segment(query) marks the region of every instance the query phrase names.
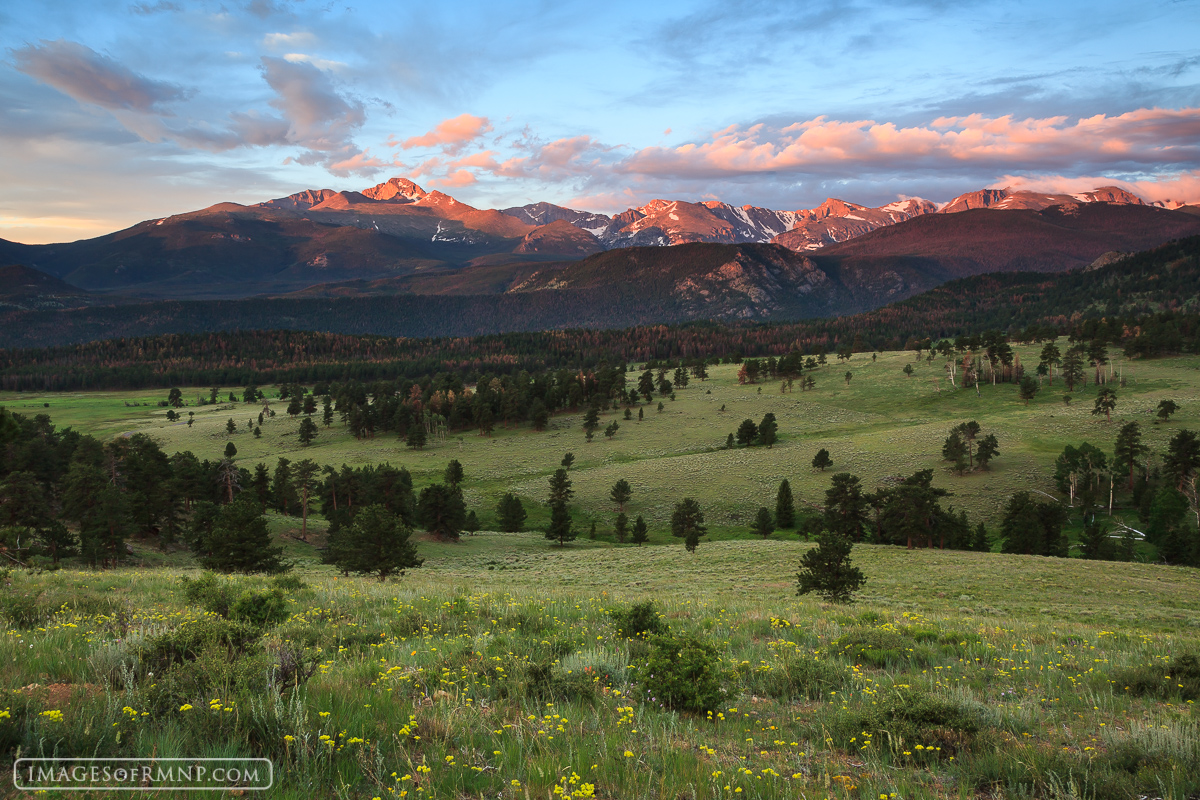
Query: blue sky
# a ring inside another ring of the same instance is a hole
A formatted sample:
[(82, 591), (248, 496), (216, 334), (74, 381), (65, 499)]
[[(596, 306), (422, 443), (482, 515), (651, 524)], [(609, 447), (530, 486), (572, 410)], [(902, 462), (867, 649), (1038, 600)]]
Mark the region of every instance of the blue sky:
[(1075, 190), (1116, 181), (1151, 199), (1200, 200), (1200, 1), (1144, 2), (549, 3), (199, 2), (52, 2), (0, 8), (0, 237), (29, 242), (77, 239), (224, 200), (254, 202), (308, 188), (358, 189), (400, 174), (484, 208), (543, 200), (611, 213), (653, 198), (707, 199), (793, 210), (814, 206), (830, 195), (875, 206), (911, 194), (939, 201), (992, 184)]

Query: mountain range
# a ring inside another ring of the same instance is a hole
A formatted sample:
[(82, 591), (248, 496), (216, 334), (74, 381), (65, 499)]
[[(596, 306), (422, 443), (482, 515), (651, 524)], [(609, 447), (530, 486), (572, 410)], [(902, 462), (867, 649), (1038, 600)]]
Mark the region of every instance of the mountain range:
[[(1200, 233), (1200, 206), (1160, 208), (1114, 186), (1069, 196), (986, 188), (941, 204), (910, 197), (874, 209), (832, 198), (813, 209), (781, 211), (722, 203), (656, 200), (611, 217), (542, 203), (500, 210), (479, 209), (399, 177), (357, 192), (309, 190), (250, 206), (229, 203), (146, 222), (94, 239), (51, 245), (26, 245), (0, 240), (0, 264), (21, 264), (0, 271), (0, 309), (5, 326), (18, 325), (26, 312), (105, 320), (97, 325), (65, 325), (63, 337), (136, 334), (136, 320), (152, 320), (157, 330), (191, 329), (200, 324), (293, 327), (321, 298), (347, 300), (307, 324), (352, 330), (428, 335), (714, 319), (778, 319), (837, 316), (877, 308), (958, 278), (992, 272), (1025, 271), (1060, 272)], [(167, 300), (234, 300), (254, 297), (245, 307), (222, 304), (219, 318)], [(366, 307), (397, 295), (416, 297), (376, 311), (407, 314), (409, 321), (372, 321)], [(60, 338), (50, 323), (38, 333), (14, 329), (3, 346)], [(139, 305), (141, 316), (91, 307)]]

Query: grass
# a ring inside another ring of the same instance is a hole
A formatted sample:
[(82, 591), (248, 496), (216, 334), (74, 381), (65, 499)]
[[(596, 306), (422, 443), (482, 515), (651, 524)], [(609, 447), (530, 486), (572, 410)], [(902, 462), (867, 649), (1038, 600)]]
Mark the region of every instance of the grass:
[[(9, 575), (8, 596), (43, 593), (42, 620), (0, 630), (0, 682), (9, 716), (0, 720), (0, 738), (33, 753), (137, 755), (252, 755), (273, 758), (282, 780), (271, 797), (555, 797), (555, 786), (574, 796), (625, 798), (930, 797), (1187, 797), (1200, 789), (1200, 737), (1193, 704), (1169, 687), (1144, 693), (1113, 682), (1130, 674), (1156, 678), (1180, 656), (1200, 651), (1200, 577), (1185, 569), (859, 545), (854, 556), (869, 578), (862, 601), (844, 608), (794, 596), (794, 565), (806, 544), (772, 540), (706, 543), (692, 556), (679, 547), (549, 549), (530, 533), (472, 535), (460, 546), (421, 542), (426, 565), (395, 582), (340, 578), (315, 565), (299, 568), (304, 587), (289, 593), (290, 620), (266, 631), (242, 661), (206, 653), (190, 671), (177, 667), (150, 676), (145, 647), (213, 617), (185, 604), (180, 569)], [(621, 635), (610, 613), (648, 598), (674, 633), (690, 634), (715, 647), (724, 699), (712, 715), (674, 712), (642, 695), (636, 665), (644, 646)], [(313, 676), (298, 688), (265, 685), (263, 676), (299, 653), (313, 664)], [(82, 611), (53, 607), (62, 597), (77, 597)], [(238, 588), (267, 588), (266, 578), (242, 578)]]
[[(1090, 441), (1108, 450), (1122, 422), (1139, 419), (1151, 447), (1160, 454), (1175, 430), (1200, 424), (1200, 357), (1117, 364), (1126, 377), (1112, 422), (1090, 415), (1094, 387), (1079, 391), (1068, 407), (1058, 382), (1024, 407), (1012, 385), (953, 391), (945, 385), (940, 358), (904, 376), (913, 354), (889, 353), (819, 369), (815, 391), (780, 394), (778, 383), (739, 387), (733, 366), (716, 368), (641, 421), (623, 421), (615, 439), (584, 443), (580, 414), (559, 415), (548, 432), (499, 428), (490, 438), (464, 433), (418, 453), (390, 435), (355, 442), (339, 422), (304, 449), (281, 406), (256, 440), (244, 428), (258, 405), (193, 406), (195, 425), (169, 424), (154, 392), (1, 395), (0, 404), (102, 436), (149, 432), (166, 449), (217, 459), (232, 438), (241, 464), (308, 457), (326, 465), (392, 462), (410, 468), (419, 486), (438, 479), (451, 457), (464, 463), (466, 500), (489, 528), (497, 497), (514, 490), (528, 502), (530, 532), (469, 534), (456, 544), (419, 539), (424, 566), (388, 583), (337, 575), (317, 558), (327, 525), (311, 516), (309, 541), (298, 540), (299, 518), (269, 515), (269, 524), (305, 586), (288, 589), (288, 621), (253, 629), (186, 604), (182, 577), (197, 577), (190, 554), (134, 541), (136, 569), (6, 574), (0, 603), (0, 747), (23, 755), (264, 756), (274, 760), (282, 781), (268, 795), (281, 798), (757, 798), (1194, 797), (1200, 790), (1200, 728), (1195, 717), (1193, 659), (1200, 651), (1200, 572), (1184, 568), (860, 545), (853, 552), (868, 581), (855, 606), (832, 606), (794, 595), (797, 563), (807, 544), (788, 531), (764, 540), (746, 538), (754, 509), (773, 506), (777, 482), (788, 477), (802, 504), (820, 502), (830, 476), (808, 466), (818, 447), (831, 450), (835, 470), (855, 472), (867, 487), (929, 467), (953, 504), (995, 528), (1007, 495), (1025, 487), (1050, 491), (1053, 460), (1065, 445)], [(649, 646), (621, 635), (611, 614), (650, 599), (671, 631), (713, 646), (724, 699), (712, 714), (675, 712), (645, 694), (637, 669)], [(547, 480), (567, 450), (573, 451), (576, 522), (598, 521), (600, 538), (555, 548), (541, 536)], [(1001, 454), (988, 473), (955, 477), (939, 459), (948, 427), (969, 418), (998, 435)], [(620, 477), (635, 488), (626, 513), (648, 517), (652, 541), (643, 548), (612, 543), (609, 486)], [(684, 495), (699, 498), (712, 531), (691, 556), (666, 531), (671, 505)], [(774, 411), (782, 439), (773, 449), (720, 450), (728, 431)], [(1183, 406), (1171, 423), (1152, 425), (1155, 406), (1166, 397)], [(267, 578), (240, 578), (229, 596), (271, 587)], [(231, 415), (242, 429), (231, 438), (223, 427)], [(1026, 364), (1037, 361), (1031, 348), (1018, 348)]]
[[(1063, 383), (1046, 386), (1027, 407), (1019, 401), (1014, 384), (981, 387), (981, 394), (949, 387), (941, 360), (913, 362), (913, 353), (883, 353), (876, 362), (859, 353), (847, 364), (833, 363), (816, 371), (814, 391), (780, 394), (778, 382), (738, 386), (735, 365), (712, 368), (708, 382), (693, 381), (658, 413), (655, 404), (645, 406), (645, 420), (623, 421), (621, 410), (602, 414), (602, 427), (615, 418), (622, 426), (614, 439), (586, 443), (581, 429), (582, 413), (558, 415), (543, 434), (521, 426), (483, 437), (467, 430), (418, 452), (407, 448), (393, 433), (357, 442), (338, 420), (306, 448), (297, 439), (298, 420), (284, 415), (285, 402), (272, 401), (278, 415), (264, 423), (262, 439), (255, 439), (245, 424), (258, 415), (258, 405), (187, 406), (195, 415), (194, 426), (165, 421), (166, 409), (155, 404), (167, 394), (143, 391), (59, 394), (0, 394), (0, 403), (23, 414), (49, 413), (56, 424), (103, 436), (143, 431), (159, 439), (166, 453), (189, 449), (202, 458), (220, 458), (227, 442), (234, 441), (241, 465), (307, 457), (331, 465), (389, 462), (410, 469), (419, 485), (439, 479), (449, 459), (460, 459), (466, 472), (465, 497), (487, 527), (499, 496), (512, 490), (531, 506), (530, 526), (543, 524), (546, 482), (566, 451), (574, 452), (575, 517), (582, 522), (596, 521), (603, 537), (610, 533), (615, 511), (606, 495), (616, 479), (627, 478), (635, 491), (626, 513), (645, 516), (660, 539), (674, 503), (687, 494), (700, 499), (714, 538), (744, 535), (758, 506), (772, 507), (779, 481), (788, 478), (801, 503), (821, 503), (830, 476), (809, 466), (818, 448), (830, 449), (835, 471), (855, 472), (869, 489), (888, 478), (926, 468), (935, 469), (935, 484), (953, 493), (946, 501), (995, 529), (1009, 494), (1028, 487), (1050, 491), (1053, 461), (1066, 445), (1089, 441), (1109, 452), (1122, 422), (1141, 421), (1147, 444), (1159, 454), (1178, 428), (1200, 426), (1200, 356), (1131, 362), (1117, 356), (1116, 369), (1126, 377), (1112, 422), (1091, 414), (1095, 387), (1078, 390), (1071, 405), (1062, 403)], [(946, 470), (939, 451), (951, 425), (974, 418), (999, 439), (1001, 454), (988, 472), (956, 476)], [(722, 450), (725, 438), (745, 417), (757, 421), (770, 410), (778, 417), (781, 442), (771, 448)], [(1157, 402), (1170, 398), (1183, 407), (1168, 424), (1153, 425)], [(1036, 347), (1017, 347), (1024, 364), (1037, 363)], [(224, 427), (231, 416), (240, 429), (230, 437)], [(915, 362), (915, 373), (910, 379), (900, 369)], [(200, 390), (184, 390), (185, 398), (193, 403)], [(842, 376), (849, 369), (854, 375), (848, 386)]]

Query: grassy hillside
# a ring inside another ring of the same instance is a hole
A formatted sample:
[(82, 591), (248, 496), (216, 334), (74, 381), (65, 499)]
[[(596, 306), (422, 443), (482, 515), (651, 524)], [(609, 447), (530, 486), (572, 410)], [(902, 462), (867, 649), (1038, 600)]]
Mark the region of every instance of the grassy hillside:
[[(735, 366), (711, 367), (708, 382), (693, 381), (659, 412), (647, 405), (643, 422), (625, 421), (620, 410), (602, 414), (601, 429), (614, 419), (621, 426), (615, 438), (584, 442), (581, 412), (553, 417), (549, 431), (538, 434), (525, 425), (507, 430), (500, 424), (489, 438), (467, 430), (417, 452), (391, 434), (357, 442), (338, 420), (305, 449), (296, 438), (299, 420), (286, 417), (282, 403), (273, 403), (279, 414), (262, 426), (262, 439), (255, 439), (245, 425), (258, 414), (258, 405), (195, 406), (198, 390), (184, 391), (195, 425), (169, 424), (159, 403), (167, 391), (0, 394), (0, 405), (27, 415), (47, 412), (57, 424), (109, 437), (124, 432), (146, 432), (159, 439), (166, 453), (189, 449), (202, 458), (218, 458), (229, 440), (236, 444), (240, 465), (306, 457), (334, 466), (387, 462), (410, 469), (419, 486), (438, 479), (450, 459), (458, 459), (466, 469), (466, 500), (489, 526), (496, 501), (504, 492), (515, 491), (531, 508), (531, 524), (542, 524), (547, 482), (566, 450), (575, 453), (576, 516), (582, 523), (597, 520), (602, 538), (610, 535), (613, 513), (607, 490), (618, 478), (628, 479), (636, 491), (628, 513), (646, 515), (653, 535), (664, 536), (672, 505), (687, 494), (701, 499), (716, 536), (746, 535), (750, 518), (759, 506), (772, 506), (779, 481), (787, 477), (802, 502), (821, 502), (830, 475), (809, 466), (818, 448), (828, 448), (835, 464), (830, 472), (847, 471), (860, 475), (869, 489), (893, 476), (933, 467), (936, 484), (954, 493), (945, 502), (996, 528), (1001, 507), (1014, 490), (1034, 488), (1050, 491), (1053, 461), (1066, 445), (1089, 441), (1110, 453), (1119, 426), (1130, 419), (1141, 422), (1148, 444), (1159, 454), (1179, 427), (1200, 427), (1200, 356), (1130, 362), (1118, 356), (1114, 368), (1126, 377), (1112, 422), (1092, 415), (1094, 386), (1076, 392), (1072, 404), (1064, 406), (1061, 380), (1046, 388), (1026, 407), (1012, 384), (981, 387), (981, 395), (949, 386), (942, 360), (914, 362), (912, 353), (890, 352), (875, 361), (859, 353), (844, 365), (834, 363), (814, 371), (815, 389), (781, 394), (779, 383), (738, 386)], [(987, 472), (957, 477), (946, 471), (939, 451), (951, 425), (971, 419), (999, 438), (1001, 455)], [(777, 415), (781, 441), (772, 448), (722, 450), (725, 438), (747, 417), (758, 422), (768, 411)], [(1151, 424), (1160, 399), (1174, 399), (1183, 409), (1166, 425)], [(1024, 364), (1037, 363), (1035, 347), (1016, 347)], [(232, 417), (239, 432), (229, 437), (224, 427)], [(910, 362), (916, 370), (910, 379), (901, 370)], [(848, 386), (844, 372), (854, 373)]]
[[(609, 549), (522, 547), (527, 534), (484, 534), (456, 546), (421, 543), (427, 564), (395, 582), (340, 578), (317, 566), (300, 568), (301, 587), (286, 590), (288, 621), (267, 628), (241, 627), (186, 602), (178, 570), (10, 575), (0, 647), (3, 746), (30, 755), (254, 756), (272, 758), (279, 781), (270, 798), (448, 797), (759, 798), (1187, 797), (1200, 789), (1200, 736), (1193, 710), (1200, 678), (1174, 668), (1200, 645), (1200, 580), (1187, 569), (859, 546), (853, 554), (869, 579), (861, 602), (840, 608), (795, 596), (794, 567), (806, 544), (772, 541), (705, 544), (691, 557), (680, 546)], [(721, 692), (710, 714), (665, 708), (643, 663), (650, 644), (627, 640), (610, 614), (653, 597), (658, 624), (713, 647), (703, 671)], [(243, 631), (240, 652), (200, 646), (197, 660), (165, 662), (156, 653), (201, 631)], [(228, 595), (271, 589), (265, 578), (222, 582)]]

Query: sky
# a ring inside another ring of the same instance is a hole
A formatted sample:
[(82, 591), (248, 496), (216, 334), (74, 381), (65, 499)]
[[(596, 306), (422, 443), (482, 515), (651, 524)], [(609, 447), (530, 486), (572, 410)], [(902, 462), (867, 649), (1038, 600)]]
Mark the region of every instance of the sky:
[(222, 201), (253, 203), (310, 188), (361, 189), (400, 175), (476, 206), (501, 208), (541, 201), (612, 214), (655, 198), (726, 201), (787, 210), (812, 208), (829, 196), (873, 206), (914, 195), (941, 202), (986, 186), (1075, 192), (1115, 183), (1149, 200), (1200, 202), (1200, 0), (873, 2), (521, 2), (326, 2), (322, 0), (44, 1), (0, 4), (0, 238), (33, 243), (87, 238)]

